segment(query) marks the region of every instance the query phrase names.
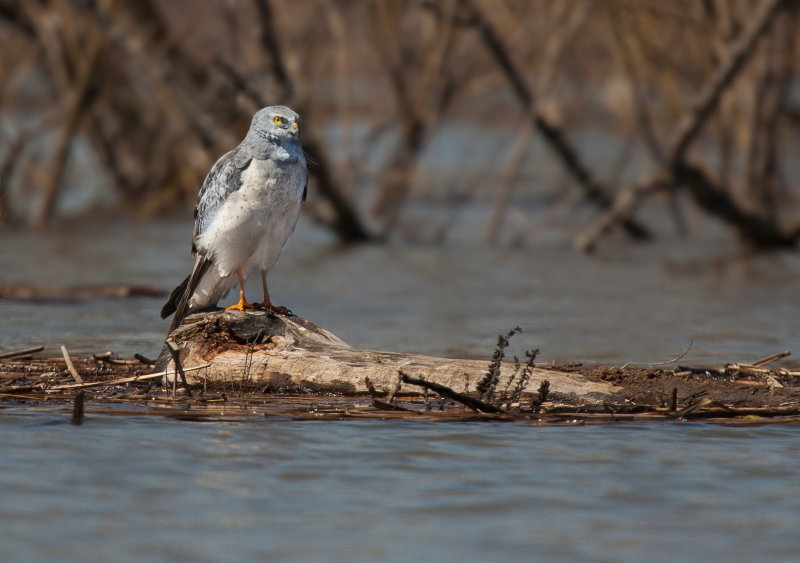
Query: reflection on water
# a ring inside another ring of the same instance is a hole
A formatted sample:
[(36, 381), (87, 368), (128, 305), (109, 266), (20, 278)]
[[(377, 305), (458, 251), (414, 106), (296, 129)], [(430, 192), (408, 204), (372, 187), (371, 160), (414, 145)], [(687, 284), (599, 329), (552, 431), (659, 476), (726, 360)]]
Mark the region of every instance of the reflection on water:
[[(730, 243), (712, 234), (651, 245), (608, 246), (595, 258), (576, 254), (563, 237), (550, 236), (521, 248), (488, 248), (475, 240), (481, 217), (463, 219), (453, 241), (443, 246), (398, 245), (339, 248), (323, 233), (302, 221), (270, 278), (274, 299), (358, 346), (443, 355), (489, 357), (496, 334), (519, 324), (524, 330), (513, 352), (540, 347), (542, 361), (653, 362), (673, 358), (694, 342), (686, 361), (698, 363), (745, 361), (786, 349), (800, 352), (800, 300), (797, 293), (800, 259), (796, 254), (774, 254), (737, 264)], [(185, 219), (132, 225), (99, 222), (48, 234), (2, 232), (0, 284), (70, 285), (83, 283), (146, 284), (169, 290), (192, 268), (187, 246), (191, 226)], [(45, 343), (55, 355), (62, 342), (74, 353), (100, 352), (110, 349), (124, 355), (157, 353), (168, 323), (157, 318), (161, 299), (138, 299), (36, 304), (0, 300), (0, 349), (12, 349)], [(258, 295), (258, 279), (251, 279), (249, 287)]]
[(0, 474), (0, 535), (5, 556), (15, 560), (126, 560), (467, 561), (591, 560), (596, 561), (743, 561), (796, 559), (800, 497), (796, 493), (796, 461), (800, 451), (800, 435), (795, 427), (730, 428), (693, 425), (618, 427), (533, 428), (520, 424), (447, 424), (404, 422), (356, 422), (324, 423), (269, 420), (239, 423), (199, 424), (152, 418), (89, 417), (82, 427), (69, 426), (65, 416), (8, 409), (0, 412), (4, 454)]

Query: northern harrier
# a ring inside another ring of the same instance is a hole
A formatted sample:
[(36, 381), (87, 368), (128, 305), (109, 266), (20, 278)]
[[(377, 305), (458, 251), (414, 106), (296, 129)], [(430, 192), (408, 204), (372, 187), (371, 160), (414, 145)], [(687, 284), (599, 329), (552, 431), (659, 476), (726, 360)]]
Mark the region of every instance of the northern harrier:
[[(270, 106), (256, 112), (243, 142), (216, 162), (203, 183), (195, 211), (192, 252), (196, 259), (192, 272), (172, 293), (160, 312), (163, 319), (175, 313), (169, 332), (178, 327), (186, 315), (196, 310), (214, 306), (239, 281), (239, 302), (226, 310), (243, 310), (261, 307), (287, 313), (285, 308), (272, 305), (268, 291), (266, 276), (277, 260), (286, 242), (295, 229), (302, 201), (306, 199), (307, 181), (306, 159), (299, 140), (299, 115), (286, 106)], [(263, 287), (263, 302), (252, 304), (245, 299), (244, 280), (255, 267), (260, 270)]]

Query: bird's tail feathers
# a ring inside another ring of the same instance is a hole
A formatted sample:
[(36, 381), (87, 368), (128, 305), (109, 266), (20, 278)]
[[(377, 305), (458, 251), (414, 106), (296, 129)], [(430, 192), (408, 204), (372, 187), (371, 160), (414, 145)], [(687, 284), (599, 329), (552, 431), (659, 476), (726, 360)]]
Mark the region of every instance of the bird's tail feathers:
[(177, 296), (181, 295), (180, 300), (174, 308), (175, 315), (168, 330), (168, 334), (180, 326), (188, 311), (188, 303), (203, 277), (212, 263), (204, 256), (198, 255), (193, 269), (191, 273), (172, 293), (168, 302), (162, 309), (162, 318), (166, 318), (164, 313), (167, 312), (167, 317), (172, 310), (172, 306), (174, 302), (173, 295), (177, 301)]
[(161, 319), (166, 319), (176, 311), (181, 299), (184, 295), (190, 279), (191, 275), (190, 273), (170, 294), (166, 303), (162, 307), (160, 313)]

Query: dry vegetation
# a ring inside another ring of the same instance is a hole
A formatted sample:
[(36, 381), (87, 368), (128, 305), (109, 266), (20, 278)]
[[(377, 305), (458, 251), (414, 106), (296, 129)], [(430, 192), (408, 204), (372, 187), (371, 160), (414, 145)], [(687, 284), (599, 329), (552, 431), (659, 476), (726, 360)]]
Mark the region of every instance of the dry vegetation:
[[(283, 102), (304, 115), (304, 144), (315, 165), (309, 214), (347, 240), (386, 239), (403, 228), (403, 211), (414, 196), (446, 202), (426, 238), (441, 241), (457, 219), (453, 210), (480, 197), (492, 203), (485, 227), (488, 242), (502, 241), (510, 210), (521, 210), (526, 197), (537, 195), (558, 206), (590, 208), (574, 241), (586, 251), (618, 229), (639, 240), (658, 235), (636, 215), (642, 201), (652, 197), (683, 231), (701, 214), (719, 218), (744, 241), (758, 248), (795, 247), (798, 239), (798, 168), (791, 163), (800, 143), (799, 56), (797, 30), (800, 23), (800, 2), (789, 0), (629, 0), (587, 1), (388, 0), (357, 2), (334, 0), (222, 0), (201, 3), (97, 0), (0, 0), (0, 108), (0, 218), (13, 224), (45, 228), (57, 214), (69, 172), (81, 153), (104, 174), (106, 189), (135, 214), (148, 217), (180, 201), (192, 203), (209, 164), (238, 141), (256, 107)], [(477, 137), (491, 131), (504, 142), (475, 145), (475, 150), (440, 163), (435, 182), (427, 181), (423, 161), (434, 139), (466, 130)], [(558, 162), (565, 181), (541, 186), (526, 176), (526, 162), (546, 158)], [(591, 158), (586, 132), (598, 133), (619, 149), (614, 163)]]
[(305, 420), (400, 419), (444, 421), (519, 421), (536, 424), (595, 424), (677, 422), (691, 420), (733, 425), (800, 424), (800, 405), (797, 394), (799, 371), (769, 365), (788, 354), (777, 354), (750, 365), (732, 363), (720, 368), (659, 368), (552, 366), (553, 370), (579, 374), (590, 379), (612, 381), (622, 389), (618, 396), (602, 402), (549, 391), (544, 381), (537, 394), (517, 396), (507, 404), (499, 397), (490, 403), (480, 400), (477, 393), (465, 394), (427, 382), (430, 393), (415, 393), (416, 386), (427, 383), (403, 377), (404, 384), (386, 393), (370, 388), (370, 394), (323, 393), (298, 387), (284, 389), (248, 384), (246, 372), (237, 381), (211, 378), (188, 389), (159, 384), (164, 372), (152, 374), (150, 361), (143, 357), (123, 361), (107, 354), (71, 359), (66, 351), (62, 358), (42, 359), (29, 357), (42, 349), (38, 348), (6, 354), (0, 357), (0, 406), (5, 408), (46, 409), (61, 412), (76, 425), (95, 415), (157, 416), (190, 421), (232, 420), (277, 417)]
[[(498, 336), (496, 349), (481, 378), (472, 381), (454, 359), (447, 375), (424, 366), (424, 357), (403, 356), (402, 369), (393, 368), (393, 378), (382, 377), (369, 351), (351, 349), (351, 373), (333, 369), (318, 377), (295, 377), (279, 359), (288, 356), (296, 371), (303, 368), (304, 359), (335, 353), (332, 346), (325, 350), (330, 334), (301, 319), (292, 320), (306, 331), (281, 333), (282, 321), (254, 321), (266, 328), (267, 342), (262, 342), (262, 329), (247, 343), (241, 341), (244, 335), (254, 324), (253, 317), (242, 315), (224, 330), (207, 334), (207, 343), (228, 342), (223, 348), (224, 356), (238, 348), (245, 360), (232, 372), (210, 353), (205, 363), (184, 367), (179, 353), (172, 355), (176, 367), (156, 372), (156, 361), (137, 354), (134, 359), (121, 359), (109, 352), (86, 358), (72, 358), (63, 345), (60, 358), (41, 359), (42, 346), (0, 354), (0, 407), (32, 409), (51, 405), (67, 414), (71, 409), (73, 424), (81, 424), (87, 408), (91, 414), (152, 415), (199, 421), (276, 416), (300, 419), (380, 419), (518, 421), (542, 424), (666, 422), (696, 420), (739, 425), (800, 423), (800, 370), (777, 365), (789, 352), (776, 353), (749, 364), (733, 363), (717, 367), (686, 367), (674, 360), (645, 367), (535, 365), (536, 352), (528, 352), (524, 363), (515, 358), (509, 374), (501, 375), (510, 340), (517, 330)], [(253, 361), (257, 352), (270, 353), (269, 362)], [(293, 341), (288, 348), (275, 348), (275, 340)], [(534, 375), (538, 386), (526, 385)], [(590, 388), (604, 388), (606, 392), (592, 392)], [(583, 381), (578, 387), (568, 382)]]

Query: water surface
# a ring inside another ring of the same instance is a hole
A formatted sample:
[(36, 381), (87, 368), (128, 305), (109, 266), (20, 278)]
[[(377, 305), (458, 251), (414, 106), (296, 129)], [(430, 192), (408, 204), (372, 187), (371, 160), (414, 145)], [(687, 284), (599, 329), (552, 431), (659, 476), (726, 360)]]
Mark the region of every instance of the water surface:
[(69, 426), (63, 413), (0, 409), (3, 455), (0, 464), (0, 534), (5, 560), (218, 561), (222, 560), (301, 561), (736, 561), (795, 560), (800, 543), (796, 532), (800, 510), (796, 470), (800, 441), (796, 427), (729, 428), (690, 424), (607, 427), (531, 427), (523, 424), (394, 422), (298, 422), (275, 419), (241, 422), (193, 423), (155, 418), (92, 416), (80, 427)]
[[(474, 234), (483, 216), (475, 215), (447, 245), (396, 244), (340, 247), (326, 234), (302, 220), (269, 279), (273, 299), (357, 346), (429, 354), (489, 358), (496, 335), (518, 325), (524, 329), (512, 350), (520, 355), (524, 349), (541, 348), (540, 360), (616, 363), (665, 361), (680, 354), (693, 342), (686, 361), (704, 364), (750, 361), (783, 350), (800, 351), (800, 257), (797, 253), (773, 254), (740, 261), (729, 239), (715, 231), (688, 239), (668, 239), (652, 245), (609, 245), (597, 256), (584, 256), (571, 249), (568, 238), (546, 237), (519, 248), (485, 246)], [(86, 284), (145, 284), (168, 291), (191, 270), (188, 242), (191, 224), (183, 218), (135, 224), (105, 221), (67, 227), (48, 233), (2, 232), (0, 284), (24, 283), (47, 286)], [(134, 352), (156, 355), (169, 322), (157, 317), (163, 298), (39, 303), (0, 301), (0, 350), (44, 344), (56, 356), (62, 343), (72, 352), (86, 354), (111, 350), (130, 357)], [(258, 275), (248, 281), (249, 295), (261, 296)]]

